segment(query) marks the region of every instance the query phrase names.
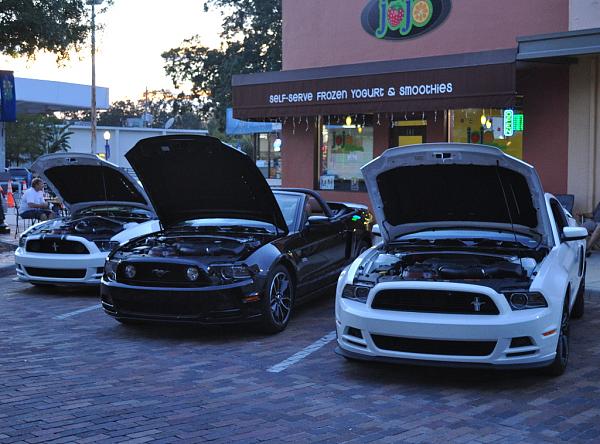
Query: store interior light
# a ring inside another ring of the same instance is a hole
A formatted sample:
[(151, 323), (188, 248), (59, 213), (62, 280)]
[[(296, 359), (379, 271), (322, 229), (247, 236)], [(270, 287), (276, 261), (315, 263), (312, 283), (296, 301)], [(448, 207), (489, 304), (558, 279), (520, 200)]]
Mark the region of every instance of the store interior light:
[(489, 120), (487, 120), (485, 124), (486, 128), (489, 129), (492, 127), (492, 122)]
[(357, 125), (357, 130), (359, 134), (362, 134), (363, 130), (363, 127), (361, 125)]
[(347, 126), (351, 126), (352, 124), (352, 118), (351, 116), (347, 116), (345, 120), (345, 122)]
[(486, 125), (486, 124), (488, 120), (487, 116), (484, 115), (486, 114), (482, 114), (481, 117), (480, 121), (482, 126)]

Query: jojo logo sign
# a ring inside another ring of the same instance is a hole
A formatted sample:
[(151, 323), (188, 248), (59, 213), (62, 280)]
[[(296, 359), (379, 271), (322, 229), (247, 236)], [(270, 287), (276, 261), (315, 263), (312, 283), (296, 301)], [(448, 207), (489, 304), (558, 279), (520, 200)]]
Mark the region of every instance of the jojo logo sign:
[(368, 33), (380, 39), (397, 40), (416, 37), (429, 31), (440, 25), (451, 11), (451, 0), (370, 0), (364, 9), (361, 18), (363, 27)]

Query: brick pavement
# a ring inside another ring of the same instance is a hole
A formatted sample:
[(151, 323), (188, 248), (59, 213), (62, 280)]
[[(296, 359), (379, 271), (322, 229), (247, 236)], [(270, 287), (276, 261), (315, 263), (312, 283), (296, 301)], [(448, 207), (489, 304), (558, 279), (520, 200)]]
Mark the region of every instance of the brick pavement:
[(600, 438), (600, 345), (595, 335), (600, 326), (600, 296), (590, 296), (585, 318), (572, 324), (572, 351), (570, 367), (563, 377), (551, 380), (533, 371), (502, 372), (413, 367), (348, 362), (333, 353), (334, 342), (278, 374), (265, 371), (333, 330), (333, 301), (329, 296), (299, 310), (286, 332), (270, 337), (242, 327), (212, 328), (124, 327), (95, 309), (60, 321), (54, 317), (99, 303), (94, 290), (36, 289), (3, 277), (0, 282), (0, 443), (175, 442), (251, 443), (256, 442), (350, 442), (354, 443), (441, 442), (513, 443), (518, 442), (598, 442)]

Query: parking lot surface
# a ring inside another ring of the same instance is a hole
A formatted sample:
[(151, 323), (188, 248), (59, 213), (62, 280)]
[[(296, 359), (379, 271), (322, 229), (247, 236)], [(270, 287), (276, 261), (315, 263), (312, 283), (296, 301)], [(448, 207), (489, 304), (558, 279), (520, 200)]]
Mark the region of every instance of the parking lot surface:
[(299, 309), (285, 332), (269, 337), (247, 327), (193, 328), (121, 325), (101, 312), (96, 290), (36, 288), (17, 282), (11, 276), (0, 278), (0, 443), (93, 442), (327, 442), (571, 442), (598, 441), (600, 436), (600, 293), (589, 294), (585, 318), (572, 322), (571, 361), (566, 375), (552, 380), (532, 370), (504, 372), (402, 366), (349, 362), (334, 354), (333, 293)]

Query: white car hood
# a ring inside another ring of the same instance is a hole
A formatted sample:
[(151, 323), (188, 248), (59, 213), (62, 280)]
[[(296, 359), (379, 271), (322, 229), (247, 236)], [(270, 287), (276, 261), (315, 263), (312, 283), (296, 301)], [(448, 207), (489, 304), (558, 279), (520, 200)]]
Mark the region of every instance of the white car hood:
[(551, 228), (544, 200), (544, 194), (540, 180), (534, 168), (528, 164), (505, 154), (499, 149), (491, 146), (447, 143), (417, 145), (389, 149), (361, 168), (379, 227), (385, 242), (389, 242), (405, 234), (436, 228), (484, 228), (510, 230), (541, 237), (541, 245), (552, 245)]
[(31, 169), (43, 179), (57, 196), (61, 198), (72, 214), (87, 207), (106, 204), (125, 205), (146, 209), (153, 212), (153, 209), (142, 187), (128, 174), (123, 169), (92, 154), (78, 153), (55, 153), (41, 156), (33, 163)]

